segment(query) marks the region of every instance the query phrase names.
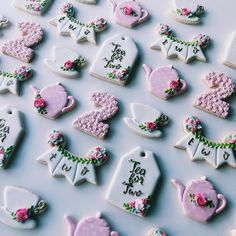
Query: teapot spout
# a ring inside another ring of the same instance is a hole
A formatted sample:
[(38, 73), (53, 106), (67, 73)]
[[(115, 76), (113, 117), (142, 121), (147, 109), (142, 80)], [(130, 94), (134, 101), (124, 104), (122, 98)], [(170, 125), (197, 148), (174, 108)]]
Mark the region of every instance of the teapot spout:
[(178, 196), (180, 202), (182, 202), (184, 190), (185, 190), (185, 186), (181, 183), (175, 179), (171, 179), (171, 183), (177, 188), (177, 192)]
[(65, 214), (64, 218), (67, 224), (68, 224), (69, 230), (68, 236), (73, 236), (76, 228), (77, 223), (76, 225), (76, 223), (70, 216), (66, 215)]
[(33, 91), (35, 95), (39, 94), (40, 90), (34, 86), (32, 84), (30, 87), (32, 91)]
[(114, 12), (117, 6), (116, 2), (113, 0), (106, 0), (112, 5), (113, 11)]
[(149, 65), (145, 64), (143, 64), (143, 67), (146, 73), (146, 79), (149, 80), (152, 70), (152, 69)]

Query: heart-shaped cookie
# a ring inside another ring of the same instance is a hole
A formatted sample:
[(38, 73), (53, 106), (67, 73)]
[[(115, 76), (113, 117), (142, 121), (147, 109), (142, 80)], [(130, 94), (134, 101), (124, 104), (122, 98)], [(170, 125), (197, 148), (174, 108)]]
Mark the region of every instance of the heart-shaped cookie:
[(163, 99), (167, 99), (171, 97), (179, 95), (183, 93), (184, 93), (187, 88), (187, 84), (185, 80), (179, 78), (177, 71), (173, 68), (172, 64), (171, 66), (167, 66), (159, 67), (154, 70), (151, 69), (148, 65), (144, 64), (143, 66), (146, 72), (146, 77), (148, 84), (149, 91), (156, 96), (157, 96)]

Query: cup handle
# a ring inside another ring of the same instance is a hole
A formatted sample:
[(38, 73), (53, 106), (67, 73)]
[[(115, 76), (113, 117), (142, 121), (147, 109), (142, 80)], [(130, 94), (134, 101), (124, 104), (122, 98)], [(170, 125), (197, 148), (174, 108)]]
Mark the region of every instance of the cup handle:
[(226, 205), (227, 205), (227, 201), (225, 197), (223, 196), (225, 195), (219, 194), (218, 193), (217, 197), (220, 203), (219, 204), (218, 208), (216, 210), (216, 214), (218, 214), (225, 209)]
[(64, 113), (70, 111), (75, 105), (75, 100), (73, 96), (68, 96), (67, 98), (69, 101), (67, 106), (62, 109), (62, 113)]
[(138, 21), (138, 25), (139, 24), (145, 21), (149, 16), (149, 14), (147, 10), (145, 9), (141, 9), (141, 16)]

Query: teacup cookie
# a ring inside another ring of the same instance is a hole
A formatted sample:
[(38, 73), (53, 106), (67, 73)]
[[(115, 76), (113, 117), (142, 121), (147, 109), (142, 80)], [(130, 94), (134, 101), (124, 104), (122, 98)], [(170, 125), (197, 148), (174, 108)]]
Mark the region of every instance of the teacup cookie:
[(4, 169), (12, 157), (14, 153), (14, 151), (17, 145), (21, 140), (24, 131), (23, 126), (21, 120), (21, 115), (19, 110), (13, 107), (11, 107), (7, 106), (0, 109), (0, 167)]
[(0, 29), (5, 27), (8, 26), (9, 22), (9, 20), (1, 14), (0, 15)]
[(189, 63), (191, 61), (195, 59), (206, 63), (206, 59), (203, 53), (202, 49), (206, 48), (210, 43), (210, 37), (207, 35), (203, 34), (199, 34), (191, 41), (187, 41), (181, 40), (173, 36), (172, 30), (168, 25), (160, 24), (159, 28), (158, 26), (158, 31), (161, 36), (161, 38), (159, 39), (151, 45), (151, 49), (160, 50), (161, 50), (166, 58), (174, 58), (176, 57), (181, 60), (185, 63)]
[(49, 21), (50, 24), (57, 27), (57, 29), (60, 35), (70, 36), (78, 43), (85, 41), (87, 41), (96, 44), (95, 33), (100, 32), (104, 31), (107, 27), (107, 21), (103, 18), (99, 18), (92, 20), (87, 24), (80, 21), (75, 18), (74, 17), (74, 8), (72, 4), (68, 3), (65, 4), (60, 7), (60, 15), (56, 17)]
[(143, 64), (143, 67), (146, 72), (146, 78), (148, 85), (149, 91), (156, 96), (157, 96), (165, 100), (171, 97), (177, 96), (185, 92), (187, 88), (187, 84), (185, 80), (179, 78), (178, 72), (174, 69), (172, 65), (159, 67), (153, 70), (152, 71), (151, 67), (146, 64)]
[(137, 147), (122, 157), (121, 158), (116, 170), (111, 181), (109, 188), (106, 194), (106, 200), (112, 204), (116, 206), (129, 213), (142, 217), (147, 214), (148, 210), (151, 206), (151, 198), (157, 183), (160, 177), (160, 171), (158, 167), (154, 156), (152, 152), (146, 149), (139, 147)]
[(41, 90), (33, 86), (31, 86), (31, 88), (34, 93), (34, 104), (33, 102), (34, 107), (40, 115), (42, 115), (47, 118), (52, 119), (54, 119), (63, 114), (68, 112), (75, 107), (76, 103), (76, 102), (73, 96), (69, 96), (64, 87), (59, 83), (56, 83), (58, 84), (48, 86), (43, 88)]
[(202, 125), (199, 119), (193, 116), (190, 116), (185, 119), (184, 124), (184, 130), (188, 133), (174, 145), (176, 146), (174, 147), (186, 150), (187, 153), (191, 161), (204, 160), (210, 164), (215, 168), (217, 168), (224, 164), (227, 164), (232, 167), (236, 169), (236, 160), (234, 154), (235, 149), (236, 151), (236, 133), (233, 132), (225, 137), (222, 143), (217, 143), (209, 140), (202, 135)]
[(96, 147), (90, 150), (85, 157), (80, 157), (75, 155), (68, 151), (65, 147), (65, 139), (62, 133), (56, 130), (54, 130), (49, 134), (49, 138), (48, 142), (51, 148), (49, 151), (37, 158), (37, 162), (38, 161), (43, 164), (48, 166), (50, 173), (53, 177), (63, 177), (63, 176), (67, 179), (69, 183), (73, 185), (77, 185), (85, 181), (89, 182), (96, 185), (97, 183), (95, 169), (95, 167), (98, 167), (104, 164), (108, 159), (108, 154), (106, 149), (101, 147)]
[(69, 49), (58, 46), (54, 46), (53, 49), (53, 55), (52, 59), (47, 58), (45, 59), (44, 60), (45, 65), (53, 72), (60, 76), (62, 76), (68, 78), (74, 78), (79, 76), (79, 69), (85, 65), (86, 61), (85, 59), (76, 52)]
[(227, 204), (227, 201), (223, 194), (218, 194), (211, 183), (207, 180), (205, 176), (204, 177), (190, 181), (186, 187), (179, 181), (175, 179), (172, 179), (171, 182), (177, 189), (178, 195), (179, 200), (181, 204), (185, 215), (186, 215), (194, 220), (202, 222), (206, 222), (216, 215), (222, 212), (225, 208)]
[(19, 187), (7, 186), (4, 189), (4, 205), (0, 207), (0, 221), (4, 224), (14, 228), (26, 230), (24, 229), (31, 229), (36, 227), (36, 223), (35, 218), (46, 210), (47, 206), (45, 201), (42, 200), (36, 195), (30, 191)]
[(138, 24), (142, 23), (148, 19), (149, 15), (148, 11), (140, 6), (135, 0), (126, 0), (122, 2), (118, 3), (116, 3), (116, 0), (107, 0), (111, 5), (113, 10), (113, 14), (117, 23), (125, 27), (131, 28)]

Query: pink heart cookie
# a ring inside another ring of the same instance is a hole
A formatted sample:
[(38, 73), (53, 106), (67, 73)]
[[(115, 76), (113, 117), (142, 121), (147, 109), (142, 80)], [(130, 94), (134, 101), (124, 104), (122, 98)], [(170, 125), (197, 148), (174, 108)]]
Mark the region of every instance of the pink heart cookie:
[(157, 96), (163, 99), (167, 99), (171, 97), (179, 95), (185, 92), (187, 88), (187, 84), (185, 80), (180, 79), (178, 74), (176, 70), (174, 69), (172, 65), (171, 66), (167, 66), (159, 67), (154, 70), (150, 69), (152, 68), (146, 64), (143, 64), (143, 67), (146, 72), (146, 77), (148, 84), (149, 91), (156, 96)]

